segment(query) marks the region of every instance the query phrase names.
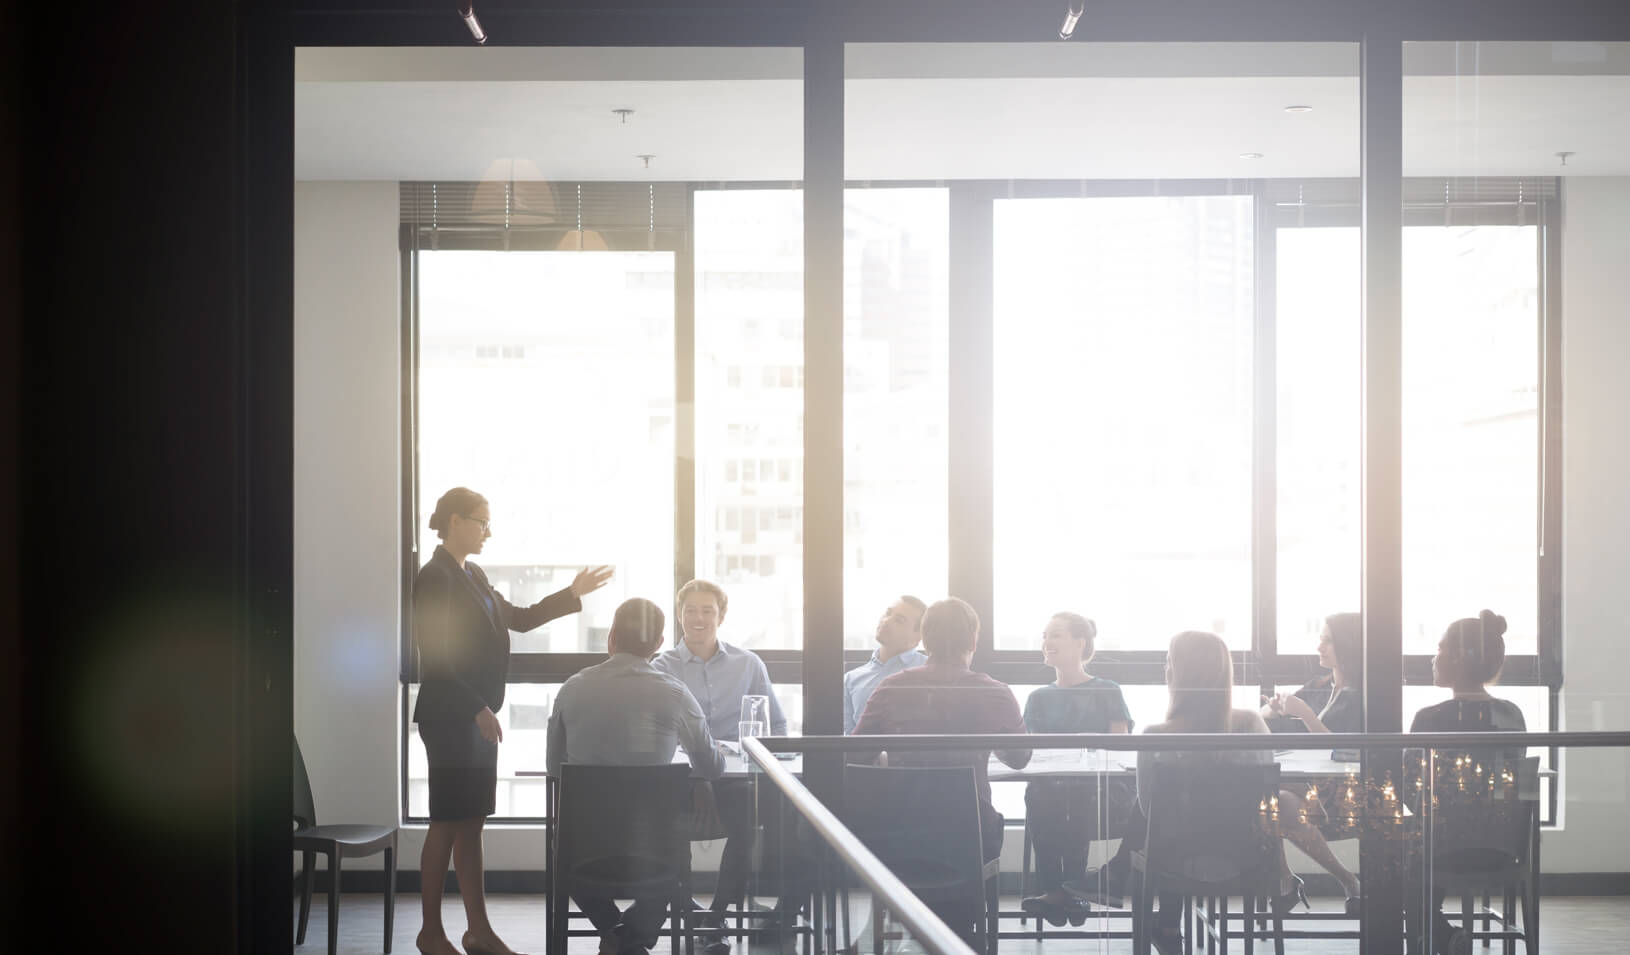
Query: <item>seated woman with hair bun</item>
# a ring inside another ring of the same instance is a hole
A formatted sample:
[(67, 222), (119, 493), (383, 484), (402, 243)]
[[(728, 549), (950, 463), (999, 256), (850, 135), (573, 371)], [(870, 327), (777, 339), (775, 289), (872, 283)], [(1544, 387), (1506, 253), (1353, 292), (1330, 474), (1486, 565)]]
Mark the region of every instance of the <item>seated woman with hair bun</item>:
[[(1480, 732), (1491, 731), (1522, 732), (1527, 728), (1522, 712), (1514, 703), (1491, 696), (1485, 687), (1496, 679), (1505, 659), (1506, 618), (1484, 608), (1476, 618), (1462, 618), (1450, 624), (1440, 642), (1432, 662), (1434, 685), (1451, 689), (1452, 699), (1418, 710), (1411, 723), (1410, 732)], [(1434, 952), (1467, 955), (1472, 949), (1472, 939), (1467, 929), (1454, 927), (1441, 912), (1445, 891), (1435, 887), (1432, 914), (1436, 927), (1433, 933)], [(1502, 759), (1510, 763), (1522, 759), (1526, 752), (1524, 747), (1505, 747), (1474, 755), (1479, 763), (1493, 764)]]

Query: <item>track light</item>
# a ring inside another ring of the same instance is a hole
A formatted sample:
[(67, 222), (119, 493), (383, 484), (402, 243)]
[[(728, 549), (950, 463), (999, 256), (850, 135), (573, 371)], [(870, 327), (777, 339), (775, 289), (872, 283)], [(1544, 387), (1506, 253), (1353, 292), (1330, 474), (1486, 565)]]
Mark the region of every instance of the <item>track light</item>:
[(485, 44), (488, 38), (473, 10), (473, 0), (458, 0), (458, 11), (472, 35), (477, 44)]
[(1059, 32), (1060, 39), (1069, 39), (1072, 35), (1080, 18), (1084, 14), (1085, 0), (1076, 1), (1072, 0)]

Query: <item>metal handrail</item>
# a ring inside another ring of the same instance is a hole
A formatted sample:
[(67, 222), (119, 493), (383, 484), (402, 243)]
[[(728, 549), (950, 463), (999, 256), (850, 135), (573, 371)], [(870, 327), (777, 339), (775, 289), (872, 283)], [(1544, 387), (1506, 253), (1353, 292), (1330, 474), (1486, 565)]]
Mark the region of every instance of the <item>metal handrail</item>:
[(876, 752), (880, 750), (945, 750), (1100, 749), (1116, 751), (1225, 750), (1331, 750), (1484, 748), (1494, 746), (1603, 748), (1612, 747), (1630, 748), (1630, 732), (1488, 732), (1348, 733), (1082, 734), (916, 734), (912, 735), (763, 737), (759, 741), (769, 752)]
[(973, 950), (947, 926), (854, 835), (788, 770), (779, 763), (760, 739), (749, 737), (741, 742), (743, 752), (804, 818), (813, 830), (866, 884), (930, 951), (947, 955), (974, 955)]

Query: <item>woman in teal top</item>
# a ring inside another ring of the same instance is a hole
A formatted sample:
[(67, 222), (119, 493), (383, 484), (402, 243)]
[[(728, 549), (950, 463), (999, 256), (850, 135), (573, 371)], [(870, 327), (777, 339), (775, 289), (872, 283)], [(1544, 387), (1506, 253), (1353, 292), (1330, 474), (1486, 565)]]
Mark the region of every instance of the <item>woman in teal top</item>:
[[(1046, 918), (1052, 925), (1083, 924), (1089, 907), (1064, 891), (1063, 882), (1085, 878), (1088, 840), (1107, 837), (1108, 830), (1126, 818), (1136, 794), (1124, 780), (1112, 780), (1100, 790), (1096, 780), (1040, 780), (1029, 783), (1026, 792), (1026, 816), (1042, 895), (1022, 899), (1022, 909)], [(1096, 626), (1089, 618), (1064, 611), (1053, 616), (1043, 633), (1043, 660), (1056, 671), (1056, 682), (1032, 691), (1023, 713), (1027, 731), (1033, 733), (1129, 733), (1133, 724), (1118, 683), (1090, 674), (1086, 668), (1095, 651)]]

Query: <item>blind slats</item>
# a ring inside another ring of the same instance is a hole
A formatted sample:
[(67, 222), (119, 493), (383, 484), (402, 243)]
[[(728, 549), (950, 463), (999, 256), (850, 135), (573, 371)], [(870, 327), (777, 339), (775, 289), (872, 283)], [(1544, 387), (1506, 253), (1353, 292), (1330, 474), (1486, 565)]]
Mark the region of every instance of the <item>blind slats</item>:
[[(1551, 177), (1411, 177), (1403, 180), (1403, 202), (1410, 207), (1446, 206), (1509, 205), (1555, 199), (1558, 193), (1557, 180)], [(1267, 200), (1277, 205), (1358, 206), (1361, 196), (1361, 183), (1356, 179), (1267, 180), (1264, 185)]]
[(496, 247), (577, 248), (581, 239), (583, 248), (642, 249), (675, 249), (687, 230), (688, 188), (683, 183), (410, 181), (400, 183), (400, 217), (406, 233), (417, 233), (420, 247)]

